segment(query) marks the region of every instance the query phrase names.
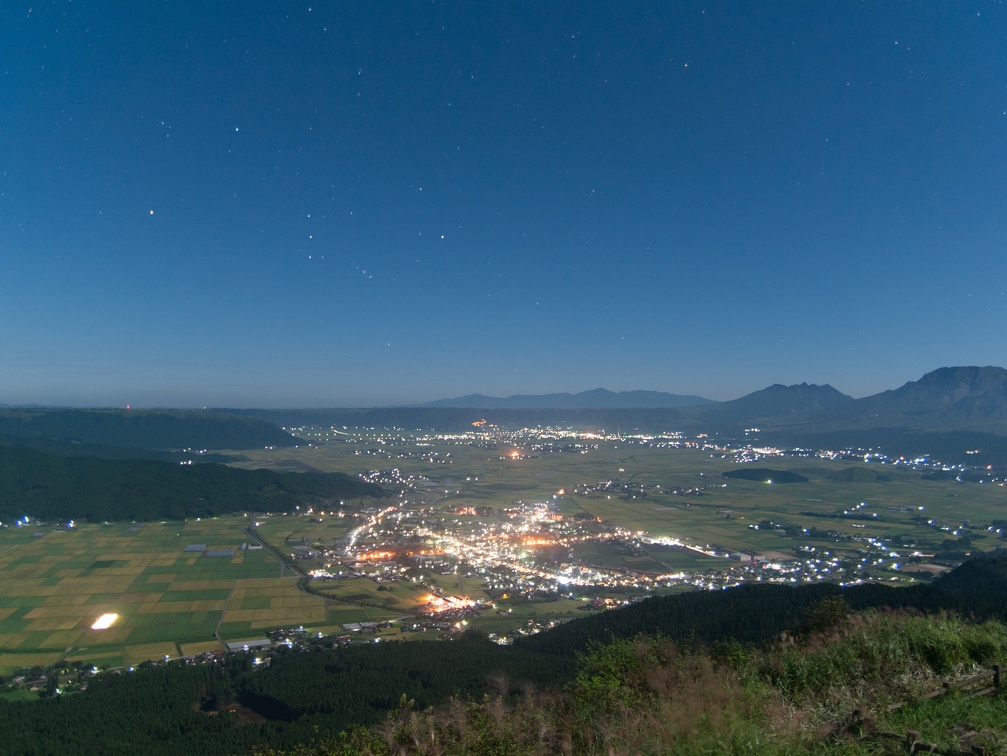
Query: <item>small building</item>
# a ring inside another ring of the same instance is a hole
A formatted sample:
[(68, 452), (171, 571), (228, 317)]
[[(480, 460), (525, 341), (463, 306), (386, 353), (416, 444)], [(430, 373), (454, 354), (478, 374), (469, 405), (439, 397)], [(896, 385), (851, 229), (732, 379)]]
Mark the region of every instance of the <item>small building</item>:
[(230, 651), (241, 651), (269, 647), (274, 644), (269, 638), (255, 639), (242, 641), (228, 642), (226, 647)]

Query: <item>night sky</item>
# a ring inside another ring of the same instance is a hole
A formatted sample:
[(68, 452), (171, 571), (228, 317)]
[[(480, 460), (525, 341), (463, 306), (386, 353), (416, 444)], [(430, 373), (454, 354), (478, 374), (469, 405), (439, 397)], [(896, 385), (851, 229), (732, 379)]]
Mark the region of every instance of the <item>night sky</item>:
[(521, 2), (77, 0), (8, 0), (0, 17), (0, 402), (106, 406), (349, 406), (406, 403), (460, 395), (647, 389), (731, 399), (775, 383), (828, 383), (855, 397), (893, 388), (944, 365), (1007, 365), (1007, 7), (991, 2)]

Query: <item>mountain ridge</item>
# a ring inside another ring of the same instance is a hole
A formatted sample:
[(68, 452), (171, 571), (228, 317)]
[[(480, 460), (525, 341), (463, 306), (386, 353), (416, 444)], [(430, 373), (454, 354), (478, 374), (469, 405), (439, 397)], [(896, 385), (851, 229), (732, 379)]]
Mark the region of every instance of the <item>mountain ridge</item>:
[[(338, 408), (259, 410), (220, 409), (215, 412), (253, 416), (284, 427), (312, 425), (332, 425), (417, 428), (454, 432), (485, 424), (509, 428), (557, 425), (591, 429), (698, 432), (735, 434), (757, 427), (766, 439), (772, 433), (781, 444), (793, 443), (797, 437), (834, 445), (836, 434), (875, 431), (934, 436), (964, 431), (983, 437), (971, 440), (961, 449), (989, 446), (1007, 436), (1007, 371), (1001, 367), (942, 367), (896, 389), (855, 400), (827, 384), (776, 384), (730, 401), (681, 407), (563, 408), (499, 408), (410, 406), (369, 408)], [(924, 447), (933, 445), (933, 438), (920, 443)], [(858, 444), (875, 442), (861, 438)], [(824, 434), (834, 437), (828, 441), (821, 438)]]
[[(517, 395), (503, 400), (474, 395), (419, 405), (416, 409), (449, 409), (575, 411), (584, 421), (589, 411), (651, 410), (655, 419), (685, 428), (705, 427), (712, 430), (733, 431), (754, 426), (815, 432), (878, 427), (929, 428), (976, 428), (996, 423), (1007, 424), (1007, 370), (999, 367), (957, 366), (939, 368), (897, 388), (856, 399), (827, 384), (775, 384), (730, 401), (686, 404), (658, 404), (653, 397), (681, 397), (660, 392), (611, 392), (601, 389), (577, 394)], [(627, 397), (622, 405), (614, 401), (615, 397)], [(631, 423), (635, 418), (631, 412), (626, 418)]]
[(819, 386), (804, 384), (789, 386), (775, 385), (742, 397), (710, 407), (689, 408), (690, 419), (725, 429), (742, 427), (752, 424), (774, 428), (817, 432), (887, 427), (943, 429), (978, 428), (997, 423), (1007, 423), (1007, 370), (999, 367), (956, 366), (939, 368), (897, 388), (857, 399), (848, 396), (827, 385)]
[(601, 387), (577, 393), (562, 392), (537, 395), (519, 394), (506, 397), (496, 397), (479, 394), (471, 394), (460, 397), (441, 399), (409, 406), (439, 408), (514, 409), (620, 409), (670, 408), (714, 404), (716, 401), (693, 395), (680, 395), (667, 392), (643, 390), (613, 391)]

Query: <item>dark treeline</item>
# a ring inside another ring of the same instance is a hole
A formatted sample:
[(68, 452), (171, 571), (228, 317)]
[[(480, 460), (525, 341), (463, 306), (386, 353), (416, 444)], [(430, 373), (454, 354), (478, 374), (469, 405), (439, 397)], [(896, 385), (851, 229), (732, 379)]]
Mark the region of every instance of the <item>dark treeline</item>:
[(227, 513), (251, 511), (285, 511), (302, 504), (325, 504), (365, 496), (383, 497), (385, 493), (380, 487), (341, 473), (305, 473), (301, 474), (240, 470), (217, 464), (184, 465), (145, 459), (105, 459), (54, 455), (23, 447), (0, 445), (0, 521), (10, 521), (26, 515), (45, 521), (145, 521), (214, 516)]
[(808, 478), (795, 472), (762, 468), (746, 468), (723, 472), (722, 476), (728, 478), (767, 483), (799, 483), (808, 482)]
[(60, 409), (0, 409), (0, 437), (55, 439), (90, 445), (131, 447), (160, 450), (169, 449), (243, 449), (293, 446), (301, 442), (272, 423), (248, 415), (230, 414), (208, 411), (176, 410)]
[(321, 715), (344, 724), (378, 722), (399, 703), (403, 695), (425, 708), (455, 695), (465, 698), (478, 698), (488, 692), (505, 696), (519, 694), (530, 685), (535, 688), (550, 687), (566, 682), (573, 673), (574, 665), (571, 658), (502, 647), (470, 631), (456, 641), (440, 643), (402, 642), (349, 647), (314, 653), (291, 653), (268, 669), (244, 679), (240, 697), (241, 702), (271, 719), (294, 721), (309, 716)]
[[(253, 745), (288, 748), (322, 737), (334, 735), (354, 724), (371, 724), (381, 721), (405, 696), (423, 707), (439, 704), (454, 695), (479, 699), (485, 694), (506, 695), (528, 687), (543, 688), (572, 678), (574, 660), (506, 649), (472, 634), (452, 642), (374, 644), (278, 656), (267, 669), (253, 671), (250, 656), (230, 656), (217, 664), (185, 667), (178, 663), (158, 667), (147, 665), (133, 673), (104, 675), (92, 681), (90, 689), (80, 694), (48, 698), (35, 702), (0, 702), (0, 729), (3, 754), (18, 754), (221, 754), (248, 753)], [(234, 703), (252, 710), (232, 713), (227, 710)]]
[(237, 717), (203, 712), (200, 705), (204, 699), (225, 699), (230, 697), (233, 676), (238, 672), (221, 666), (187, 667), (174, 664), (121, 675), (105, 675), (93, 681), (87, 691), (69, 696), (58, 695), (35, 702), (0, 702), (0, 730), (3, 734), (2, 752), (12, 754), (138, 754), (246, 753), (257, 742), (277, 742), (276, 734), (266, 728), (242, 728)]
[(696, 592), (652, 598), (620, 610), (595, 615), (563, 625), (548, 632), (518, 640), (514, 645), (525, 650), (556, 654), (574, 654), (585, 651), (592, 643), (604, 643), (614, 637), (631, 637), (641, 634), (661, 634), (674, 640), (707, 645), (726, 639), (761, 645), (798, 626), (810, 607), (827, 598), (842, 596), (849, 607), (857, 611), (873, 608), (913, 609), (928, 613), (948, 611), (982, 619), (991, 618), (1007, 619), (1007, 552), (999, 552), (971, 560), (931, 584), (896, 587), (870, 583), (843, 588), (831, 583), (798, 586), (751, 584), (714, 592)]
[(248, 457), (238, 452), (227, 453), (207, 451), (160, 450), (129, 446), (118, 446), (86, 443), (43, 437), (0, 436), (0, 445), (19, 446), (30, 448), (49, 454), (64, 456), (84, 456), (108, 459), (134, 459), (139, 458), (178, 463), (188, 461), (195, 463), (204, 463), (215, 462), (225, 464), (247, 461)]

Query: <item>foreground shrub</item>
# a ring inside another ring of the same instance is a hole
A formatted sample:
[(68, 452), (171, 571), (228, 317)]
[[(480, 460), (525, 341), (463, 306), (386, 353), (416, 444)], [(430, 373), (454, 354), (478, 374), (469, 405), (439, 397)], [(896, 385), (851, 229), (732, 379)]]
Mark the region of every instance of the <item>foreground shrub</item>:
[[(400, 755), (538, 756), (548, 754), (622, 755), (638, 754), (825, 754), (905, 752), (905, 743), (873, 736), (882, 728), (898, 733), (915, 728), (946, 749), (967, 742), (995, 751), (1007, 744), (1007, 707), (1003, 696), (973, 700), (956, 694), (924, 702), (921, 694), (940, 687), (942, 679), (965, 675), (1007, 659), (1007, 627), (995, 621), (976, 625), (950, 615), (929, 617), (888, 612), (838, 616), (843, 605), (835, 602), (809, 612), (799, 634), (762, 651), (736, 642), (720, 642), (706, 652), (687, 650), (666, 638), (645, 636), (595, 645), (579, 658), (576, 677), (562, 692), (525, 694), (513, 702), (503, 698), (453, 702), (443, 708), (421, 710), (405, 700), (380, 728), (354, 730), (328, 742), (294, 752), (299, 756)], [(850, 727), (854, 708), (866, 705), (874, 713), (870, 727)], [(900, 710), (888, 713), (884, 705), (897, 700), (908, 701)]]

